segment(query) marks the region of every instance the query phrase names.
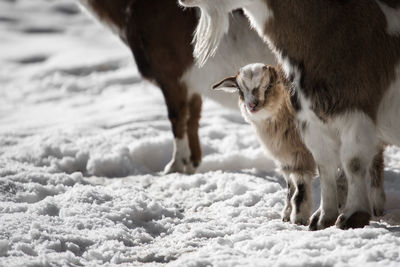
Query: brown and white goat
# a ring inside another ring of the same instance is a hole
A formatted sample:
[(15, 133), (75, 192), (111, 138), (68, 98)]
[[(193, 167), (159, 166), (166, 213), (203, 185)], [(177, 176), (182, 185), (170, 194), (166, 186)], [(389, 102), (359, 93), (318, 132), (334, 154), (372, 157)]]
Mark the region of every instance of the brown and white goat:
[(296, 127), (295, 114), (290, 102), (290, 96), (274, 67), (265, 65), (261, 63), (254, 63), (246, 66), (240, 69), (236, 76), (228, 77), (213, 86), (213, 89), (223, 90), (229, 92), (239, 94), (239, 106), (242, 114), (246, 121), (250, 123), (253, 127), (261, 144), (268, 155), (272, 157), (286, 180), (287, 186), (287, 194), (286, 203), (282, 213), (282, 220), (294, 222), (293, 223), (306, 225), (311, 214), (313, 206), (311, 188), (312, 184), (312, 180), (316, 173), (316, 165), (311, 154), (303, 143)]
[(193, 56), (192, 36), (198, 22), (198, 12), (192, 9), (185, 10), (174, 0), (80, 0), (81, 4), (94, 14), (97, 19), (110, 28), (128, 45), (134, 56), (138, 68), (143, 77), (153, 82), (162, 89), (166, 104), (174, 138), (174, 150), (172, 159), (165, 168), (165, 173), (175, 172), (194, 173), (201, 161), (201, 150), (198, 132), (202, 101), (201, 95), (208, 95), (218, 102), (232, 107), (236, 106), (233, 99), (223, 94), (210, 94), (208, 89), (213, 81), (221, 79), (240, 67), (246, 64), (259, 60), (270, 62), (274, 60), (272, 54), (263, 48), (264, 44), (257, 34), (252, 30), (242, 12), (235, 12), (230, 21), (233, 31), (228, 29), (229, 22), (223, 30), (226, 35), (222, 40), (219, 48), (215, 53), (215, 58), (211, 60), (201, 68), (196, 66)]
[[(304, 1), (286, 0), (179, 0), (183, 6), (199, 6), (202, 10), (202, 19), (214, 27), (199, 27), (196, 33), (196, 55), (201, 63), (206, 62), (216, 48), (223, 33), (218, 27), (228, 25), (228, 13), (238, 8), (242, 8), (255, 29), (274, 52), (288, 79), (292, 82), (295, 90), (291, 101), (301, 125), (301, 134), (306, 145), (312, 153), (317, 164), (321, 178), (321, 205), (311, 218), (310, 229), (321, 229), (335, 224), (342, 229), (362, 227), (369, 223), (371, 215), (371, 207), (365, 179), (368, 168), (372, 163), (374, 155), (378, 153), (382, 143), (400, 145), (400, 0), (332, 0), (328, 1), (312, 0)], [(340, 164), (344, 169), (349, 185), (346, 206), (342, 214), (338, 216), (335, 174)]]
[[(259, 140), (267, 154), (272, 157), (286, 180), (287, 186), (287, 196), (285, 206), (282, 212), (283, 221), (290, 221), (297, 224), (307, 224), (313, 208), (311, 187), (313, 178), (317, 172), (314, 158), (301, 139), (297, 124), (296, 113), (291, 103), (290, 95), (291, 91), (290, 86), (279, 71), (273, 67), (260, 63), (253, 63), (241, 68), (237, 74), (226, 78), (214, 85), (213, 89), (239, 94), (239, 106), (244, 119), (251, 124), (255, 131)], [(375, 157), (374, 163), (368, 172), (371, 178), (371, 187), (376, 189), (383, 193), (384, 200), (383, 177), (383, 149)], [(338, 195), (339, 207), (343, 206), (346, 200), (347, 184), (341, 170), (337, 178), (343, 186), (338, 185)], [(373, 209), (375, 215), (382, 215), (384, 202), (374, 203)]]

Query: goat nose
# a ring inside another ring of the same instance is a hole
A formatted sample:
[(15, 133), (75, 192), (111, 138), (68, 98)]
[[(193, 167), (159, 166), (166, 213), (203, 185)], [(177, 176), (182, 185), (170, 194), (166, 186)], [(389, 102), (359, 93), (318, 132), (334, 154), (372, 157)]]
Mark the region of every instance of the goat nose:
[(249, 107), (253, 109), (254, 108), (256, 107), (258, 103), (255, 101), (254, 102), (250, 102), (249, 105)]

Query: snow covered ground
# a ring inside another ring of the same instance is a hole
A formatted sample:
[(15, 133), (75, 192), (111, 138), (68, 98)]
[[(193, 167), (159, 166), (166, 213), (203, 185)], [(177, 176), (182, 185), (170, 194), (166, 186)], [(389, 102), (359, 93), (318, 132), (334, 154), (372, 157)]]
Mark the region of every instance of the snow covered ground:
[[(96, 266), (100, 265), (151, 266), (273, 266), (400, 266), (400, 149), (390, 147), (386, 153), (385, 187), (387, 194), (386, 215), (376, 219), (365, 229), (343, 231), (332, 227), (323, 231), (310, 232), (304, 227), (282, 222), (280, 217), (285, 195), (283, 178), (277, 174), (271, 161), (265, 158), (250, 128), (237, 113), (223, 109), (211, 101), (205, 101), (200, 133), (204, 155), (203, 163), (198, 174), (190, 176), (178, 174), (164, 176), (160, 173), (172, 154), (172, 136), (161, 91), (140, 78), (129, 51), (119, 40), (79, 11), (72, 0), (0, 0), (0, 266)], [(319, 202), (319, 180), (314, 183), (316, 207)]]

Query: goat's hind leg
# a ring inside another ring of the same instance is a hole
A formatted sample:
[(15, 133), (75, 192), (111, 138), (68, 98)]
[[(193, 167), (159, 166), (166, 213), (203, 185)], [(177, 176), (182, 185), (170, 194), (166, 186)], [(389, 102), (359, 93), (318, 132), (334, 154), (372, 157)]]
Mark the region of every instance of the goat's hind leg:
[(195, 93), (190, 97), (189, 102), (189, 119), (187, 123), (187, 133), (189, 144), (191, 154), (189, 163), (186, 167), (186, 173), (195, 173), (196, 169), (200, 164), (202, 155), (200, 142), (198, 134), (199, 127), (199, 123), (201, 115), (202, 99), (200, 95)]
[(187, 134), (188, 110), (187, 90), (185, 86), (176, 84), (172, 85), (165, 85), (161, 86), (162, 91), (165, 99), (168, 111), (168, 117), (171, 123), (174, 140), (173, 155), (171, 160), (166, 166), (164, 170), (165, 174), (176, 172), (182, 173), (186, 173), (188, 164), (190, 163), (190, 153), (189, 140)]
[(286, 172), (284, 172), (284, 176), (286, 181), (287, 187), (286, 197), (285, 204), (284, 208), (283, 208), (281, 216), (283, 221), (285, 222), (289, 222), (290, 220), (291, 215), (292, 211), (292, 204), (291, 200), (294, 194), (295, 190), (295, 186), (290, 176), (290, 173)]

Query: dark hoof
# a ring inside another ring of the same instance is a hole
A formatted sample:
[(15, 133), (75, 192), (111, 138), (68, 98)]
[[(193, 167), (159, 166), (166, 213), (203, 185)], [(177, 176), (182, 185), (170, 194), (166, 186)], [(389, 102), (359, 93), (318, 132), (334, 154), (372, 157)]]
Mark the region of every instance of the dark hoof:
[(309, 230), (312, 231), (321, 230), (330, 227), (334, 225), (336, 220), (336, 217), (328, 218), (325, 216), (321, 217), (320, 212), (318, 211), (311, 217), (310, 221)]
[(297, 220), (296, 219), (294, 223), (297, 225), (301, 225), (306, 226), (308, 225), (308, 218), (307, 220), (301, 219)]
[(290, 215), (292, 210), (290, 206), (289, 205), (285, 205), (285, 207), (283, 209), (281, 213), (282, 221), (285, 222), (290, 222)]
[(380, 217), (384, 215), (384, 210), (380, 208), (375, 208), (374, 206), (373, 211), (373, 215), (376, 217)]
[(338, 218), (336, 222), (336, 226), (341, 229), (344, 230), (352, 228), (362, 228), (367, 225), (369, 225), (369, 222), (371, 218), (371, 216), (368, 212), (362, 211), (358, 211), (354, 213), (348, 218), (343, 214), (341, 214)]
[(316, 214), (315, 216), (314, 214), (310, 220), (309, 229), (310, 231), (314, 231), (318, 230), (318, 224), (319, 218), (319, 214)]

